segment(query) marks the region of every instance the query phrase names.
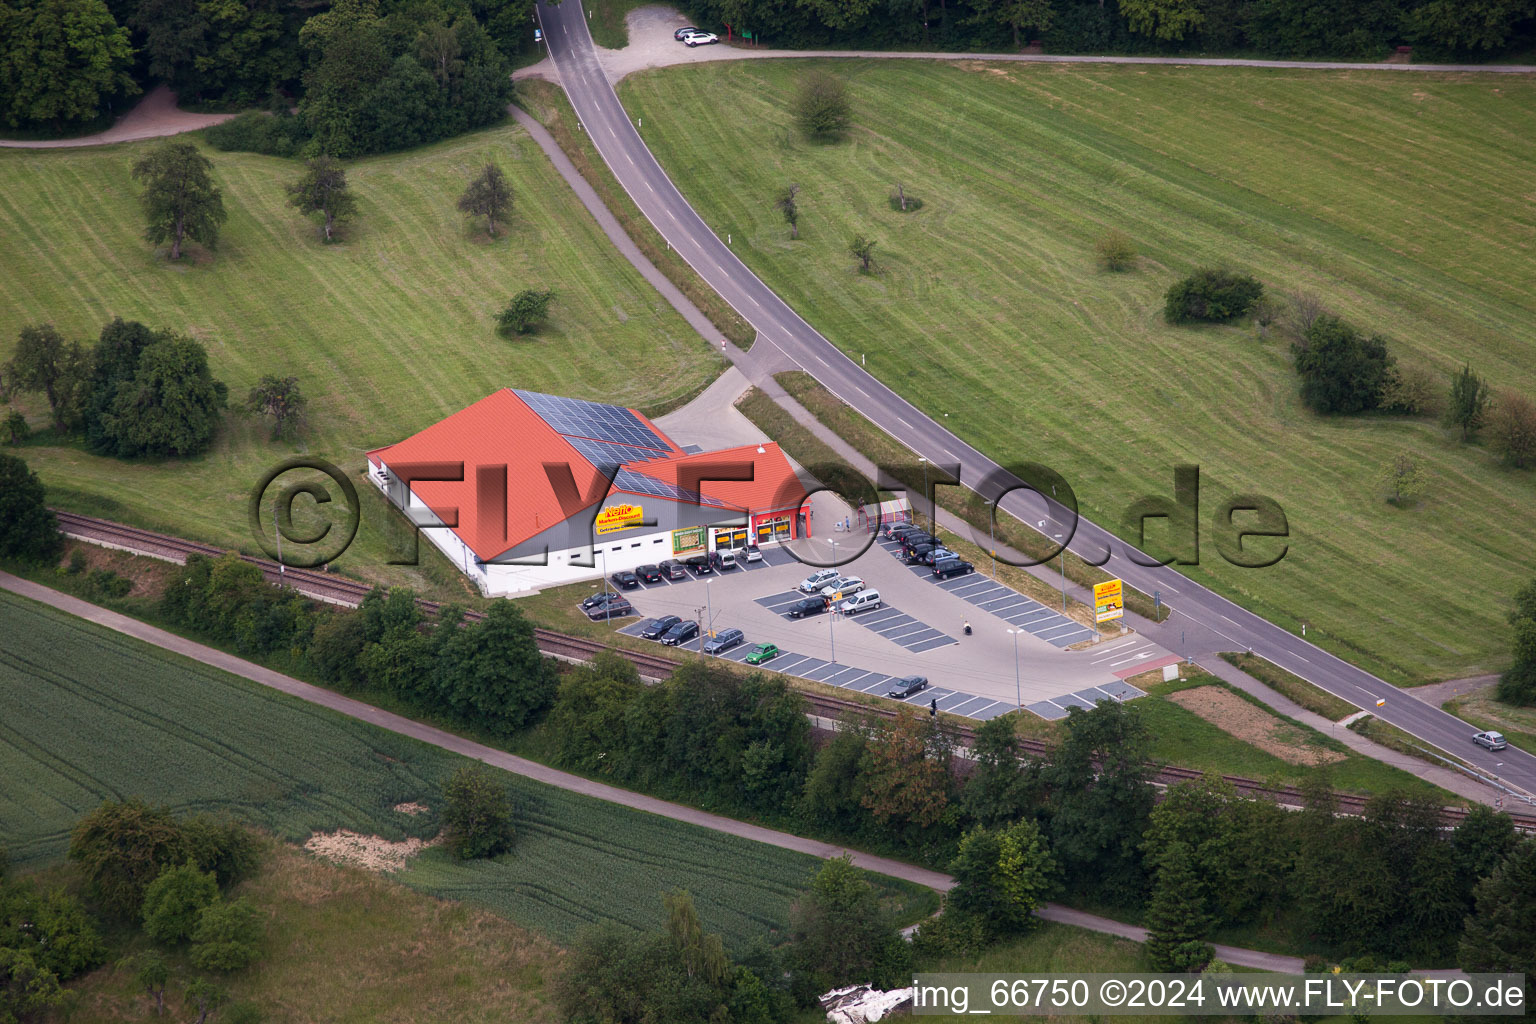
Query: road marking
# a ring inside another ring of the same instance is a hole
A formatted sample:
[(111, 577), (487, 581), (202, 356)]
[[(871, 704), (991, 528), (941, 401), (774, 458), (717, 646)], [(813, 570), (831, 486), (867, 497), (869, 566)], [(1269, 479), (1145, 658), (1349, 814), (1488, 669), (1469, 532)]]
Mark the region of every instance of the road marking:
[(1130, 663), (1134, 661), (1145, 659), (1153, 656), (1153, 652), (1149, 651), (1145, 651), (1133, 655), (1132, 657), (1111, 663), (1109, 667), (1117, 667), (1121, 665)]
[(915, 429), (911, 423), (902, 417), (898, 416), (899, 421), (911, 429)]

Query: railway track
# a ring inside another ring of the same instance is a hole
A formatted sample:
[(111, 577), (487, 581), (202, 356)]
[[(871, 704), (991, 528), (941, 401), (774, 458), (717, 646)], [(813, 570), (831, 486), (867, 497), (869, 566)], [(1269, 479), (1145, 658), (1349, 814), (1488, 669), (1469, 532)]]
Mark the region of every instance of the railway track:
[[(190, 554), (220, 557), (226, 550), (90, 516), (54, 510), (61, 530), (65, 535), (91, 543), (182, 564)], [(567, 661), (585, 662), (606, 651), (633, 663), (642, 677), (663, 680), (683, 665), (682, 661), (664, 656), (623, 649), (593, 640), (535, 627), (535, 640), (542, 653)], [(372, 589), (371, 585), (326, 572), (280, 566), (272, 561), (242, 554), (241, 559), (259, 568), (271, 583), (287, 586), (316, 599), (344, 606), (357, 606)], [(854, 716), (895, 717), (896, 709), (803, 690), (802, 695), (817, 717), (832, 719)], [(1249, 797), (1266, 799), (1292, 808), (1304, 804), (1302, 793), (1293, 787), (1278, 787), (1238, 776), (1221, 776), (1238, 792)], [(1192, 769), (1153, 764), (1153, 781), (1163, 787), (1201, 778), (1205, 773)], [(1353, 794), (1335, 793), (1338, 809), (1341, 814), (1363, 814), (1367, 799)], [(1021, 737), (1020, 748), (1032, 756), (1047, 756), (1052, 750), (1048, 743)], [(954, 732), (959, 745), (970, 746), (974, 741), (974, 725), (958, 724)], [(1446, 827), (1453, 827), (1468, 814), (1463, 808), (1447, 807), (1442, 811)], [(1512, 814), (1518, 830), (1536, 833), (1536, 816)], [(442, 605), (420, 598), (417, 603), (426, 614), (436, 616)], [(466, 611), (465, 619), (483, 619), (483, 612)]]

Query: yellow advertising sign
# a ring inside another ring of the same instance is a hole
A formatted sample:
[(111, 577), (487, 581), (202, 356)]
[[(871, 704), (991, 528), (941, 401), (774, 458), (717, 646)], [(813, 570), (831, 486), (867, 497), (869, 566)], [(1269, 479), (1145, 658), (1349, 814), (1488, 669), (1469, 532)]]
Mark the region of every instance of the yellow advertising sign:
[(641, 524), (644, 519), (643, 507), (637, 505), (623, 504), (603, 508), (597, 515), (595, 523), (595, 533), (602, 534), (619, 531)]
[(1096, 624), (1123, 617), (1123, 587), (1121, 579), (1114, 579), (1093, 585), (1096, 616)]

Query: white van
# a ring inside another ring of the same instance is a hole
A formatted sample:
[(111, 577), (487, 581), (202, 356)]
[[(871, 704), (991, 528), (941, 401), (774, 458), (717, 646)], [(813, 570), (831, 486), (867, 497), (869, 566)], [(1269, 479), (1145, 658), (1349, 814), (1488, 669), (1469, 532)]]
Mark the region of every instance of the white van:
[(879, 591), (872, 589), (866, 589), (843, 601), (839, 606), (840, 611), (847, 616), (861, 611), (877, 609), (881, 604), (881, 597)]

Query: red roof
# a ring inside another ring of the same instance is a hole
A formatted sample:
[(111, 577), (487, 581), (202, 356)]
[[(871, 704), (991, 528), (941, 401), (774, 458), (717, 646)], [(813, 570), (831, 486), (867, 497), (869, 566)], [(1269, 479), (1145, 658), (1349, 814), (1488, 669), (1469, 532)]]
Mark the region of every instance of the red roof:
[[(739, 509), (756, 513), (794, 509), (804, 503), (807, 493), (779, 446), (771, 441), (760, 444), (685, 455), (629, 465), (631, 470), (704, 495)], [(751, 477), (747, 480), (717, 480), (714, 476)]]
[[(401, 442), (367, 453), (371, 462), (386, 464), (396, 477), (410, 477), (411, 492), (426, 505), (481, 559), (490, 559), (566, 519), (605, 500), (608, 489), (603, 474), (512, 390), (502, 389)], [(726, 450), (686, 455), (639, 413), (629, 410), (677, 452), (670, 457), (628, 463), (626, 469), (703, 495), (742, 510), (764, 512), (799, 507), (807, 495), (779, 447), (771, 442)], [(730, 466), (729, 475), (752, 476), (750, 481), (699, 480), (701, 476), (720, 475), (721, 466)], [(553, 484), (547, 466), (570, 466), (569, 478), (556, 468)], [(506, 467), (505, 490), (494, 485), (502, 465)], [(430, 480), (421, 477), (457, 475), (457, 480)], [(650, 455), (650, 450), (635, 448), (637, 455)], [(478, 486), (477, 475), (488, 474)]]

